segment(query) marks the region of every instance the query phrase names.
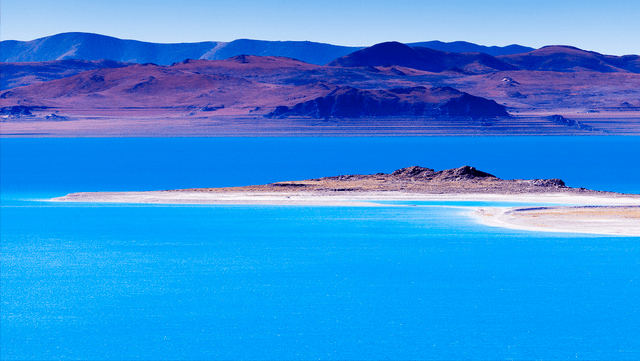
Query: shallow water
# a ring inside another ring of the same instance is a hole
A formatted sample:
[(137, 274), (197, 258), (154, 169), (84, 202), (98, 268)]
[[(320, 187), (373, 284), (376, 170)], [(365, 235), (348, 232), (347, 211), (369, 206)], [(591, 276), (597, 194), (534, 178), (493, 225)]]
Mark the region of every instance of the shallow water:
[[(342, 167), (355, 164), (361, 173), (394, 170), (393, 162), (446, 168), (467, 163), (459, 153), (429, 155), (431, 163), (447, 163), (442, 167), (414, 158), (417, 150), (397, 139), (378, 138), (292, 139), (223, 139), (230, 153), (210, 157), (223, 149), (216, 139), (46, 139), (2, 141), (2, 202), (0, 210), (2, 315), (0, 341), (2, 359), (448, 359), (640, 359), (639, 238), (527, 232), (477, 225), (465, 209), (440, 206), (491, 206), (491, 202), (413, 202), (416, 206), (370, 207), (236, 206), (66, 204), (28, 200), (80, 190), (141, 190), (206, 185), (230, 185), (346, 173)], [(640, 142), (621, 137), (624, 145), (588, 138), (586, 148), (634, 151)], [(536, 170), (508, 168), (513, 160), (504, 156), (491, 162), (505, 179)], [(603, 178), (596, 181), (604, 189), (636, 190), (636, 181), (608, 182)], [(439, 146), (454, 149), (466, 142), (478, 148), (476, 138), (437, 139)], [(300, 151), (328, 147), (328, 156), (302, 163)], [(546, 148), (576, 147), (574, 138), (555, 138)], [(556, 164), (560, 173), (562, 159), (544, 160), (531, 158), (516, 164)], [(373, 162), (360, 164), (366, 154), (380, 155), (384, 170), (374, 169)], [(527, 138), (493, 138), (497, 143), (538, 142)], [(619, 160), (599, 163), (595, 159), (592, 168), (613, 169)], [(408, 143), (426, 148), (432, 140), (411, 139)], [(273, 155), (286, 152), (292, 165)], [(246, 165), (257, 164), (250, 173)]]

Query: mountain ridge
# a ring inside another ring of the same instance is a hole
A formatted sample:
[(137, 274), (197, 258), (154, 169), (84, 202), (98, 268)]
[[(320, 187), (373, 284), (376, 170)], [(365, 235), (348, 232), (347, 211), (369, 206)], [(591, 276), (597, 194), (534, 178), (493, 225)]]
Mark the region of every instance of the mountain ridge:
[[(126, 39), (91, 33), (70, 32), (57, 34), (28, 41), (4, 40), (0, 43), (0, 62), (37, 62), (70, 59), (95, 60), (107, 59), (121, 62), (152, 63), (160, 65), (168, 65), (188, 59), (220, 60), (239, 55), (280, 56), (293, 58), (312, 64), (323, 65), (335, 59), (364, 48), (343, 46), (306, 41), (272, 41), (245, 39), (237, 39), (229, 42), (211, 41), (192, 43), (157, 43)], [(408, 44), (414, 46), (433, 47), (437, 50), (444, 50), (452, 52), (473, 51), (485, 52), (490, 55), (498, 54), (502, 55), (532, 49), (518, 45), (512, 45), (505, 47), (488, 47), (465, 42), (446, 43), (437, 41)]]
[(384, 42), (352, 53), (334, 60), (326, 65), (333, 66), (349, 67), (378, 66), (387, 66), (396, 65), (431, 72), (442, 72), (449, 69), (460, 69), (472, 73), (478, 73), (511, 70), (518, 70), (519, 68), (490, 55), (482, 53), (452, 53), (421, 47), (413, 47), (397, 42)]

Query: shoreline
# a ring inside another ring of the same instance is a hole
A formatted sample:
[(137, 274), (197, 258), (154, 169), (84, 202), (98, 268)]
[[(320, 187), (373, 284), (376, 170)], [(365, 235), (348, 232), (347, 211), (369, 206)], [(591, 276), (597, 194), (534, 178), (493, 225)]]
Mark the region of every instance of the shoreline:
[(262, 204), (271, 205), (351, 205), (358, 204), (370, 206), (371, 204), (378, 205), (375, 201), (421, 201), (498, 202), (573, 205), (635, 205), (640, 206), (640, 196), (634, 195), (627, 196), (618, 194), (608, 195), (579, 195), (560, 192), (549, 193), (509, 194), (481, 193), (456, 193), (426, 194), (391, 191), (348, 192), (344, 195), (339, 192), (328, 193), (295, 192), (263, 192), (247, 191), (211, 192), (179, 190), (161, 191), (117, 192), (85, 192), (71, 193), (65, 196), (53, 198), (50, 201), (61, 202), (136, 203), (175, 204), (237, 204), (258, 205)]
[[(227, 192), (223, 193), (191, 191), (151, 191), (147, 192), (94, 192), (72, 193), (65, 196), (49, 199), (54, 202), (122, 203), (127, 204), (190, 204), (231, 205), (326, 206), (372, 207), (389, 206), (405, 206), (391, 204), (377, 203), (391, 201), (482, 202), (531, 203), (531, 207), (523, 206), (518, 207), (468, 206), (472, 211), (467, 213), (481, 223), (490, 226), (531, 231), (575, 233), (628, 236), (640, 236), (640, 198), (632, 196), (614, 195), (601, 196), (593, 195), (580, 195), (563, 193), (525, 194), (422, 194), (388, 191), (376, 191), (345, 194), (319, 194), (300, 192), (261, 193), (257, 192)], [(541, 204), (554, 206), (540, 206)]]
[(564, 206), (546, 207), (519, 207), (515, 208), (501, 207), (480, 207), (468, 214), (475, 217), (483, 224), (494, 227), (541, 232), (568, 233), (640, 237), (640, 206), (618, 206), (578, 206), (568, 207)]

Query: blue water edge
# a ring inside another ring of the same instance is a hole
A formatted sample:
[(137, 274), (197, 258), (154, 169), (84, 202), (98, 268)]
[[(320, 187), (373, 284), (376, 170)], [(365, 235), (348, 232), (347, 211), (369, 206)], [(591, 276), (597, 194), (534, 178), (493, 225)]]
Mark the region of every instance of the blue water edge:
[(442, 169), (468, 164), (503, 178), (563, 178), (569, 185), (640, 193), (639, 171), (640, 137), (498, 137), (490, 138), (219, 138), (1, 139), (0, 209), (1, 293), (0, 359), (5, 360), (147, 360), (438, 359), (594, 359), (640, 360), (640, 238), (520, 231), (484, 226), (468, 215), (471, 207), (504, 204), (479, 202), (412, 202), (370, 207), (100, 204), (83, 203), (55, 203), (40, 199), (78, 191), (147, 190), (252, 184), (341, 174), (387, 172), (412, 164)]

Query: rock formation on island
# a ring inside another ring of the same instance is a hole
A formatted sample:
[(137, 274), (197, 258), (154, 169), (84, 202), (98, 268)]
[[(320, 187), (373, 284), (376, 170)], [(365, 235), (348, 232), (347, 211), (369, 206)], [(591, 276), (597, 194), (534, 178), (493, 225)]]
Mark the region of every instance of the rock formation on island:
[(335, 192), (350, 193), (383, 192), (395, 192), (415, 194), (529, 194), (562, 193), (596, 194), (611, 193), (568, 187), (561, 179), (504, 180), (490, 174), (469, 166), (438, 171), (433, 169), (415, 166), (399, 169), (391, 173), (380, 173), (368, 175), (343, 175), (296, 181), (288, 181), (242, 187), (185, 189), (181, 191), (224, 192), (330, 194)]

